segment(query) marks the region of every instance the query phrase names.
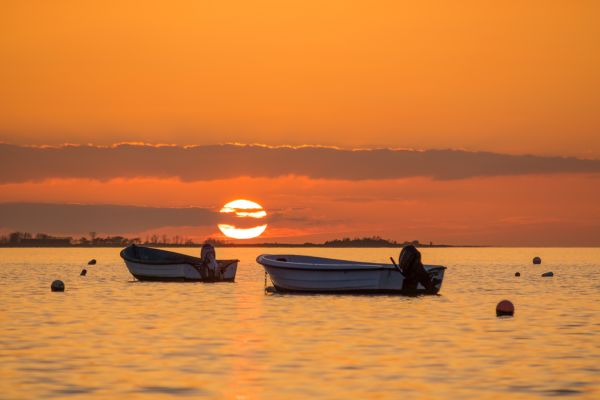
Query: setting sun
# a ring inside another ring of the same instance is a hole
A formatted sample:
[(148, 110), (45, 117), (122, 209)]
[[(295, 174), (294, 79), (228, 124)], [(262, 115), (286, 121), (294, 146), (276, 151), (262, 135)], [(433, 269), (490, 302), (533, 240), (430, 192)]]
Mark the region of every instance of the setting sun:
[[(243, 199), (238, 199), (225, 204), (220, 211), (221, 214), (230, 215), (236, 218), (248, 218), (261, 219), (268, 215), (261, 205), (255, 202)], [(259, 236), (267, 229), (267, 224), (260, 225), (248, 228), (240, 228), (230, 224), (221, 223), (217, 226), (226, 237), (237, 239), (251, 239)]]

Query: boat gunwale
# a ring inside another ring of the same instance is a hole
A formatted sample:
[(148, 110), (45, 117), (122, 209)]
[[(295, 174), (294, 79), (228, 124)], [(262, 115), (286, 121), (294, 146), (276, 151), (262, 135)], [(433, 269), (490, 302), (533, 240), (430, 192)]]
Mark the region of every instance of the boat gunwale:
[[(256, 258), (256, 262), (266, 267), (289, 270), (308, 271), (329, 271), (334, 272), (357, 271), (376, 271), (387, 270), (394, 271), (401, 273), (396, 267), (390, 264), (373, 263), (334, 259), (322, 257), (318, 257), (298, 255), (284, 255), (262, 254)], [(320, 263), (281, 261), (269, 258), (269, 256), (289, 257), (293, 256), (308, 257), (312, 258), (338, 261), (342, 262), (337, 264), (331, 263)], [(446, 270), (447, 267), (439, 265), (424, 265), (428, 272), (440, 269)]]

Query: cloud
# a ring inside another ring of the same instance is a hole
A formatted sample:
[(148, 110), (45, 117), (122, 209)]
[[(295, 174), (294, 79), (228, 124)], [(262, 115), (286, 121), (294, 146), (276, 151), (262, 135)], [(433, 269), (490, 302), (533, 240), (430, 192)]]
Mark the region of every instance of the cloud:
[(0, 228), (31, 232), (57, 232), (73, 234), (94, 231), (106, 233), (124, 233), (137, 232), (165, 227), (202, 226), (215, 225), (218, 219), (218, 213), (206, 208), (169, 208), (108, 205), (47, 204), (39, 203), (2, 203), (0, 207)]
[(476, 177), (568, 173), (600, 173), (600, 160), (587, 160), (570, 157), (548, 157), (528, 155), (512, 155), (484, 152), (471, 152), (459, 150), (428, 150), (424, 151), (389, 149), (370, 149), (350, 150), (313, 146), (291, 147), (272, 147), (253, 145), (161, 146), (125, 143), (107, 147), (70, 145), (55, 147), (37, 147), (0, 144), (0, 183), (16, 183), (30, 181), (39, 181), (52, 178), (84, 178), (104, 181), (116, 178), (177, 178), (187, 182), (234, 178), (243, 176), (272, 178), (290, 175), (305, 176), (316, 179), (359, 180), (380, 180), (413, 177), (429, 177), (439, 180), (462, 179)]
[(83, 234), (92, 231), (103, 233), (132, 233), (162, 228), (216, 227), (217, 223), (225, 223), (241, 228), (249, 228), (260, 224), (277, 222), (281, 223), (310, 224), (310, 218), (288, 215), (282, 210), (269, 211), (268, 217), (259, 219), (238, 217), (228, 214), (222, 214), (213, 209), (196, 207), (152, 207), (121, 205), (112, 205), (40, 203), (12, 202), (10, 203), (0, 203), (0, 228), (18, 231), (54, 233), (56, 232), (74, 234), (79, 233)]

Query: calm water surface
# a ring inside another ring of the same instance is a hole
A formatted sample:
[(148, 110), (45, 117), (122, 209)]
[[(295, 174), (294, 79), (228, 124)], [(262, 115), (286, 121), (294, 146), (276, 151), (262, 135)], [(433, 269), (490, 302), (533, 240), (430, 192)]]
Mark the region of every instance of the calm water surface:
[[(150, 283), (134, 281), (119, 258), (117, 249), (0, 249), (0, 398), (12, 399), (57, 398), (221, 398), (244, 399), (347, 398), (391, 399), (398, 398), (529, 398), (561, 396), (576, 398), (600, 398), (600, 249), (423, 249), (424, 261), (449, 266), (440, 295), (426, 297), (327, 295), (264, 295), (264, 272), (254, 259), (262, 252), (313, 254), (329, 257), (386, 262), (396, 249), (218, 249), (219, 258), (240, 258), (236, 283)], [(515, 318), (495, 318), (495, 304), (506, 297), (516, 305)], [(65, 293), (52, 293), (48, 286), (57, 277), (66, 283)], [(542, 256), (542, 266), (531, 265), (532, 256)], [(540, 278), (544, 271), (554, 271), (554, 278)], [(96, 266), (85, 265), (91, 257), (99, 260)], [(89, 270), (86, 278), (78, 275), (83, 266)], [(199, 249), (182, 249), (187, 254), (197, 254)]]

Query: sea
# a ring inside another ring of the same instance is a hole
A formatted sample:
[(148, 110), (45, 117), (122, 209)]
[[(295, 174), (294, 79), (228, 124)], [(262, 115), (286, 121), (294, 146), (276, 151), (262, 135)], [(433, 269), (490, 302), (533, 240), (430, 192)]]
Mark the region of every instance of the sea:
[[(185, 283), (137, 282), (129, 273), (115, 248), (0, 248), (0, 399), (183, 399), (190, 398), (231, 399), (463, 399), (600, 398), (600, 248), (423, 248), (423, 263), (447, 266), (441, 292), (436, 296), (288, 294), (266, 293), (264, 269), (254, 260), (260, 253), (307, 254), (341, 259), (383, 262), (398, 256), (399, 248), (217, 248), (217, 258), (238, 258), (240, 262), (235, 283)], [(514, 317), (496, 317), (496, 304), (505, 298), (515, 305)], [(55, 278), (65, 282), (64, 293), (51, 292), (50, 285)], [(198, 256), (198, 248), (183, 248), (176, 251)], [(542, 265), (532, 265), (533, 256), (542, 257)], [(549, 270), (555, 274), (550, 278), (540, 276)], [(87, 276), (79, 276), (83, 267), (88, 270)], [(97, 265), (86, 265), (94, 257)]]

